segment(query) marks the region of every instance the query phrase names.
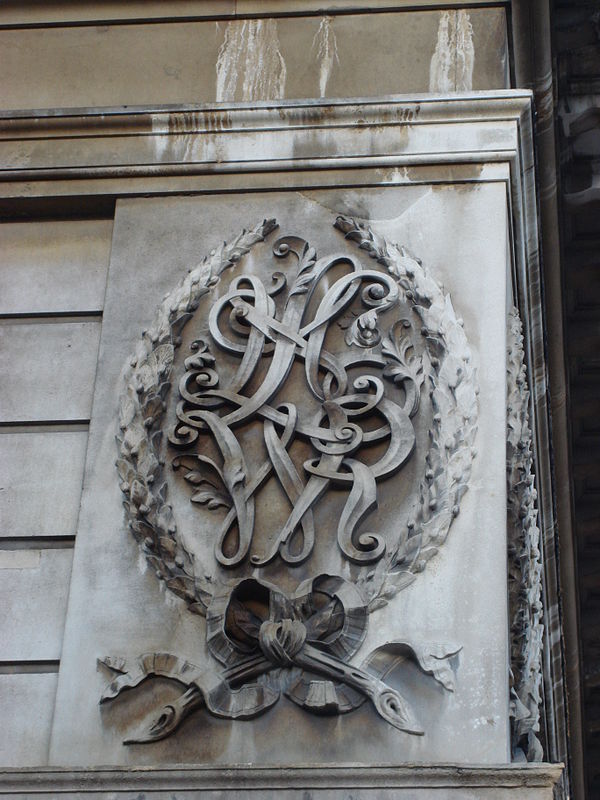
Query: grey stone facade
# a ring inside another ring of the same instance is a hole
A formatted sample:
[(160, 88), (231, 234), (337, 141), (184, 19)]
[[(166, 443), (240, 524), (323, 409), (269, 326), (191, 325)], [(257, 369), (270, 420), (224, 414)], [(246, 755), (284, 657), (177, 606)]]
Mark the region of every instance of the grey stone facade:
[[(556, 710), (540, 687), (560, 679), (550, 645), (541, 641), (541, 589), (553, 509), (541, 309), (531, 94), (510, 86), (505, 8), (401, 7), (314, 9), (310, 3), (180, 3), (165, 10), (154, 3), (81, 5), (77, 21), (66, 8), (3, 10), (7, 58), (0, 130), (3, 254), (0, 271), (3, 390), (0, 403), (0, 467), (4, 479), (0, 595), (11, 610), (0, 627), (0, 692), (5, 730), (0, 795), (99, 796), (316, 797), (549, 797), (560, 774), (544, 728)], [(507, 328), (514, 305), (523, 320), (523, 348), (507, 352)], [(526, 532), (518, 506), (528, 504)]]

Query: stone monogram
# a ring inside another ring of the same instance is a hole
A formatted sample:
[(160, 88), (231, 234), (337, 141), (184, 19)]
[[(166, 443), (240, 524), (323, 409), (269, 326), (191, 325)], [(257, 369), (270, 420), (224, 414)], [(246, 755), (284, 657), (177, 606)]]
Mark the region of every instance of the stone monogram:
[[(201, 454), (174, 460), (174, 466), (193, 467), (186, 479), (209, 490), (200, 499), (230, 506), (215, 542), (215, 557), (222, 566), (235, 566), (245, 559), (252, 544), (255, 498), (262, 484), (275, 474), (290, 504), (290, 515), (264, 555), (252, 555), (251, 563), (261, 567), (278, 556), (290, 565), (304, 562), (312, 551), (315, 533), (312, 509), (332, 483), (350, 491), (338, 524), (337, 541), (346, 558), (360, 564), (375, 562), (383, 556), (387, 542), (378, 534), (359, 534), (360, 524), (377, 505), (376, 482), (393, 475), (409, 457), (416, 441), (410, 418), (417, 412), (422, 374), (416, 358), (414, 368), (401, 374), (394, 359), (400, 357), (389, 338), (380, 355), (370, 351), (382, 338), (377, 326), (378, 314), (394, 306), (398, 299), (399, 288), (391, 276), (376, 270), (364, 270), (357, 257), (341, 254), (319, 260), (310, 244), (294, 236), (277, 240), (273, 253), (283, 258), (295, 248), (299, 266), (278, 319), (272, 296), (286, 290), (286, 276), (276, 273), (273, 288), (267, 290), (258, 277), (244, 275), (233, 280), (227, 292), (212, 306), (208, 320), (210, 345), (205, 341), (194, 342), (198, 353), (185, 361), (186, 371), (179, 387), (178, 423), (169, 438), (171, 444), (186, 449), (199, 441)], [(311, 420), (294, 403), (284, 402), (274, 408), (271, 398), (283, 391), (295, 359), (303, 362), (307, 387), (320, 406)], [(352, 345), (342, 357), (324, 349), (328, 329), (352, 303), (361, 289), (366, 311), (356, 318), (348, 335)], [(269, 458), (252, 474), (234, 430), (257, 417), (264, 420), (263, 436)], [(332, 268), (342, 265), (352, 270), (332, 284), (321, 300), (311, 320), (306, 312), (317, 287)], [(405, 386), (405, 409), (386, 397), (383, 378), (359, 372), (365, 367), (380, 366), (383, 375)], [(288, 454), (295, 437), (307, 439), (319, 457), (304, 461), (305, 482)], [(239, 357), (240, 365), (226, 388), (220, 387), (215, 361), (219, 350)], [(361, 446), (386, 441), (387, 448), (376, 462), (366, 466), (359, 458)], [(213, 436), (223, 464), (219, 465), (204, 454), (202, 434)], [(245, 392), (260, 362), (269, 356), (268, 370), (253, 394)], [(224, 543), (233, 524), (238, 528), (237, 545), (230, 556), (224, 553)], [(360, 421), (382, 418), (376, 429), (364, 430)], [(233, 336), (221, 331), (218, 317), (227, 317)], [(301, 544), (294, 546), (294, 533), (301, 530)]]
[[(351, 663), (364, 641), (369, 615), (415, 579), (446, 538), (469, 480), (477, 418), (477, 387), (466, 335), (449, 298), (415, 258), (350, 218), (338, 217), (334, 226), (376, 263), (370, 270), (350, 249), (322, 258), (305, 238), (284, 235), (271, 246), (275, 258), (294, 260), (286, 273), (271, 269), (270, 282), (241, 269), (224, 288), (221, 276), (277, 227), (270, 219), (213, 252), (166, 296), (130, 364), (121, 401), (118, 467), (128, 524), (159, 579), (195, 613), (205, 616), (208, 649), (224, 670), (196, 666), (175, 655), (155, 651), (131, 660), (115, 657), (99, 659), (115, 676), (101, 700), (108, 701), (152, 676), (169, 677), (183, 686), (182, 696), (127, 741), (154, 741), (172, 733), (187, 714), (203, 705), (213, 716), (247, 720), (271, 708), (282, 694), (312, 713), (348, 713), (368, 700), (383, 719), (406, 733), (423, 734), (409, 701), (385, 678), (409, 660), (451, 692), (454, 684), (450, 661), (461, 648), (455, 645), (390, 642), (372, 652), (359, 667)], [(407, 519), (388, 536), (377, 527), (378, 485), (390, 482), (415, 451), (414, 423), (424, 390), (428, 392), (429, 447), (423, 458), (425, 469)], [(169, 503), (163, 467), (167, 458), (192, 489), (191, 501), (204, 514), (213, 515), (214, 568), (188, 549), (191, 538), (182, 536)], [(174, 418), (165, 445), (162, 430), (175, 356), (184, 326), (198, 313), (200, 299), (215, 289), (200, 319), (201, 329), (184, 364)], [(300, 565), (311, 565), (318, 535), (321, 546), (334, 545), (354, 571), (352, 579), (320, 570), (289, 588)], [(281, 523), (257, 538), (257, 501), (275, 480), (285, 510)], [(343, 498), (340, 514), (317, 526), (319, 508), (331, 492)], [(266, 567), (285, 577), (287, 589), (259, 575)]]

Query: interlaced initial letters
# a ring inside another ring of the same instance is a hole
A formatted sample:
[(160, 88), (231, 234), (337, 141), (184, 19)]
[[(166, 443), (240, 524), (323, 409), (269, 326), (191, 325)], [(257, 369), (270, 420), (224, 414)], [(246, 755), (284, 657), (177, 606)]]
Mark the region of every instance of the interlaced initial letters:
[[(384, 536), (359, 531), (364, 519), (377, 508), (377, 482), (391, 475), (407, 461), (414, 447), (415, 437), (411, 417), (417, 412), (419, 387), (405, 375), (405, 404), (386, 398), (384, 382), (378, 375), (362, 374), (352, 379), (348, 372), (366, 366), (390, 369), (386, 356), (372, 349), (381, 341), (377, 317), (399, 302), (399, 287), (391, 275), (380, 270), (366, 270), (353, 255), (340, 254), (318, 259), (314, 248), (298, 237), (282, 237), (275, 243), (274, 255), (282, 259), (294, 252), (299, 264), (279, 315), (274, 298), (289, 284), (282, 272), (273, 274), (273, 286), (267, 289), (258, 277), (244, 274), (232, 280), (228, 290), (212, 307), (208, 317), (209, 337), (194, 343), (196, 354), (185, 360), (186, 371), (179, 385), (178, 421), (169, 438), (171, 444), (189, 452), (174, 459), (173, 467), (188, 466), (191, 458), (201, 468), (185, 476), (200, 489), (195, 501), (228, 508), (215, 541), (215, 555), (220, 564), (228, 568), (240, 564), (251, 551), (255, 520), (255, 498), (262, 485), (274, 475), (291, 505), (288, 519), (261, 554), (251, 553), (251, 563), (261, 567), (278, 556), (290, 565), (302, 563), (311, 555), (315, 537), (313, 509), (332, 484), (349, 492), (336, 529), (338, 543), (346, 558), (361, 565), (379, 560), (387, 549)], [(292, 402), (272, 402), (283, 391), (295, 361), (303, 362), (306, 383), (320, 410), (309, 414)], [(347, 335), (348, 351), (341, 356), (327, 351), (325, 341), (329, 326), (346, 312), (359, 293), (366, 310), (355, 319)], [(251, 471), (235, 429), (254, 420), (262, 421), (267, 460)], [(220, 350), (240, 361), (234, 376), (227, 386), (220, 386), (215, 357)], [(309, 311), (316, 287), (333, 267), (348, 267), (349, 272), (336, 280), (325, 291), (310, 320)], [(296, 436), (310, 443), (316, 456), (305, 461), (301, 475), (288, 452)], [(387, 448), (374, 464), (360, 461), (361, 446), (387, 442)], [(270, 359), (266, 373), (255, 391), (247, 389), (263, 358)], [(202, 439), (209, 435), (221, 456), (220, 464), (202, 452)], [(230, 329), (224, 333), (219, 324), (226, 315)]]

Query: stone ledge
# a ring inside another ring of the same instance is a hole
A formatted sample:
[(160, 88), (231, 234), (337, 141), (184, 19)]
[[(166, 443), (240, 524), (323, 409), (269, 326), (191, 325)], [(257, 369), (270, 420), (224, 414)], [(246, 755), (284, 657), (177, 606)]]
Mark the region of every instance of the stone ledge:
[[(448, 168), (468, 165), (478, 175), (484, 165), (510, 165), (515, 180), (534, 166), (530, 151), (532, 118), (531, 92), (520, 90), (502, 90), (449, 97), (408, 95), (342, 100), (277, 101), (198, 106), (39, 110), (0, 112), (0, 196), (8, 199), (90, 194), (120, 196), (135, 194), (225, 190), (258, 188), (262, 180), (280, 188), (282, 171), (293, 175), (292, 184), (314, 172), (310, 182), (322, 186), (330, 170), (383, 169), (393, 175), (394, 184), (401, 180), (405, 168)], [(377, 186), (385, 183), (384, 175), (377, 175)]]
[(283, 767), (257, 767), (242, 765), (228, 767), (175, 765), (162, 767), (90, 768), (48, 767), (12, 769), (0, 769), (0, 796), (58, 795), (77, 796), (92, 793), (97, 797), (130, 792), (157, 794), (168, 792), (170, 798), (188, 797), (227, 792), (264, 796), (263, 791), (285, 792), (291, 798), (301, 789), (304, 799), (308, 790), (329, 797), (347, 797), (350, 790), (354, 799), (386, 796), (393, 791), (393, 797), (409, 797), (452, 797), (455, 791), (461, 791), (460, 797), (497, 798), (513, 796), (516, 789), (528, 791), (518, 797), (544, 798), (552, 796), (552, 788), (562, 773), (563, 765), (541, 763), (490, 766), (436, 765), (375, 765), (371, 766), (333, 765), (322, 767), (306, 765)]

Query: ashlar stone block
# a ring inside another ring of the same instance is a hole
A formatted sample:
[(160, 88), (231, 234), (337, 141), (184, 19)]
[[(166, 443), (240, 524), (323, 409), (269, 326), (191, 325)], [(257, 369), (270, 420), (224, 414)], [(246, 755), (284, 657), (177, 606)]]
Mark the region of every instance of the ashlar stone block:
[(0, 397), (0, 422), (15, 422), (85, 420), (90, 417), (101, 323), (95, 320), (84, 322), (34, 322), (6, 323), (0, 325), (0, 371), (5, 378)]
[(34, 221), (0, 224), (2, 251), (0, 258), (0, 314), (27, 314), (61, 312), (90, 312), (102, 310), (103, 305), (112, 229), (112, 220), (78, 220), (74, 221)]
[(33, 431), (13, 433), (8, 429), (0, 435), (0, 482), (2, 486), (2, 508), (0, 534), (3, 538), (75, 536), (83, 478), (87, 438), (87, 430), (70, 431), (66, 430), (37, 432)]

